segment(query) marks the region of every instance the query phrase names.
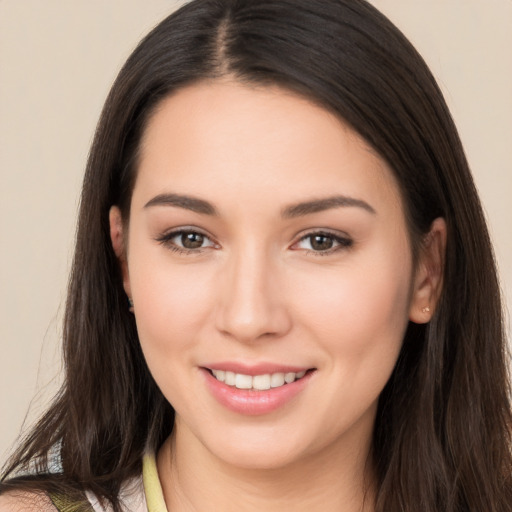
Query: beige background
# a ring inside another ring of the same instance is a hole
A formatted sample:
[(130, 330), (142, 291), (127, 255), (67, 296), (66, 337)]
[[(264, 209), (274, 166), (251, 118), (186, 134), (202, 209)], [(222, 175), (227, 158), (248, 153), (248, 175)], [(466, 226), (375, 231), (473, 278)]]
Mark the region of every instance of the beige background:
[[(59, 352), (60, 323), (73, 242), (75, 216), (82, 172), (95, 124), (108, 89), (120, 67), (142, 35), (181, 2), (157, 0), (0, 0), (0, 341), (0, 462), (19, 432), (32, 399), (28, 422), (41, 411), (58, 384), (60, 367)], [(372, 0), (375, 4), (399, 26), (423, 54), (439, 81), (460, 131), (489, 218), (509, 310), (512, 303), (512, 205), (512, 1), (505, 0)]]

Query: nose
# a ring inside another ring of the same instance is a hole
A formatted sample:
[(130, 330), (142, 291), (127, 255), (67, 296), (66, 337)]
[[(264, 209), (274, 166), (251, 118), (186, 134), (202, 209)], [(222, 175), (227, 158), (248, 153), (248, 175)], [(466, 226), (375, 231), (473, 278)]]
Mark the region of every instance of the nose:
[(281, 284), (282, 279), (278, 269), (279, 265), (256, 248), (252, 250), (248, 248), (226, 262), (225, 270), (219, 276), (219, 299), (216, 318), (217, 328), (223, 335), (231, 337), (241, 342), (249, 343), (265, 337), (277, 338), (285, 334), (291, 329), (291, 319), (286, 302), (286, 294)]

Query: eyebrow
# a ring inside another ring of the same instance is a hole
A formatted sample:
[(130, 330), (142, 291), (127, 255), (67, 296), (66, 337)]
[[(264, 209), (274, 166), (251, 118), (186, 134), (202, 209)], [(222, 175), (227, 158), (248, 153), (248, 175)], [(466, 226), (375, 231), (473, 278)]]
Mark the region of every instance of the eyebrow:
[(173, 206), (193, 211), (200, 214), (209, 215), (218, 215), (217, 211), (211, 203), (205, 200), (185, 195), (170, 193), (172, 194), (161, 194), (156, 196), (145, 204), (144, 208), (155, 206)]
[(368, 203), (362, 200), (350, 197), (337, 195), (335, 196), (298, 203), (287, 207), (283, 210), (282, 215), (285, 218), (293, 218), (316, 213), (335, 208), (344, 207), (358, 207), (374, 215), (378, 212)]
[[(337, 195), (330, 197), (318, 199), (297, 203), (286, 207), (282, 212), (282, 217), (288, 219), (316, 213), (335, 208), (344, 207), (358, 207), (372, 214), (376, 214), (375, 209), (365, 201), (350, 197)], [(146, 203), (144, 208), (155, 206), (173, 206), (193, 211), (200, 214), (215, 216), (219, 215), (216, 208), (208, 201), (190, 196), (172, 193), (166, 194), (159, 194)]]

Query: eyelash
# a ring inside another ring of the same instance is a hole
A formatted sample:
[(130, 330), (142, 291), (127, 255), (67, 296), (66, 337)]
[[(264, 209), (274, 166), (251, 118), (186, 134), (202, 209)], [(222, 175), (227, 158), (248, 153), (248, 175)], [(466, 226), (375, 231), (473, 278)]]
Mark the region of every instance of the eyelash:
[[(206, 234), (198, 230), (190, 228), (181, 228), (164, 234), (156, 238), (156, 241), (160, 243), (171, 251), (186, 255), (190, 254), (197, 255), (203, 252), (207, 247), (215, 247), (217, 244)], [(198, 235), (211, 242), (211, 245), (200, 247), (193, 249), (179, 246), (172, 242), (173, 239), (185, 235)]]
[[(187, 255), (192, 254), (197, 255), (201, 253), (209, 247), (216, 247), (217, 245), (208, 235), (198, 230), (190, 228), (181, 228), (164, 234), (156, 238), (156, 241), (160, 243), (170, 250), (177, 253)], [(300, 250), (296, 246), (305, 240), (310, 239), (310, 246), (312, 237), (323, 237), (332, 240), (336, 245), (325, 250), (321, 250), (305, 249), (306, 253), (316, 256), (323, 256), (330, 255), (341, 250), (350, 249), (353, 245), (353, 240), (346, 236), (341, 236), (328, 231), (314, 231), (304, 235), (290, 247), (294, 250)], [(193, 249), (182, 247), (171, 241), (176, 238), (185, 235), (197, 235), (211, 242), (209, 246), (199, 247)]]
[(327, 256), (342, 250), (350, 249), (353, 245), (353, 240), (347, 236), (343, 236), (327, 231), (312, 231), (302, 236), (299, 241), (293, 244), (292, 248), (304, 241), (310, 238), (310, 245), (312, 237), (324, 237), (331, 240), (336, 244), (334, 247), (324, 250), (316, 251), (312, 249), (305, 249), (306, 253), (316, 256)]

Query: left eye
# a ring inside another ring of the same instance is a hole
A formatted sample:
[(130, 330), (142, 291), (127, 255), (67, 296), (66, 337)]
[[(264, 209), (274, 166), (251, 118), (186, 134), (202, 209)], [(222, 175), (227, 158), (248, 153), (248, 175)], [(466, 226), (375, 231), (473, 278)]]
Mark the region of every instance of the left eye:
[(193, 251), (207, 247), (213, 247), (215, 244), (209, 237), (199, 232), (191, 230), (181, 230), (179, 231), (175, 231), (159, 239), (160, 242), (169, 245), (177, 250)]
[(350, 247), (352, 244), (352, 240), (348, 238), (334, 235), (329, 233), (312, 233), (303, 237), (295, 246), (296, 248), (321, 253), (331, 252), (338, 249)]

